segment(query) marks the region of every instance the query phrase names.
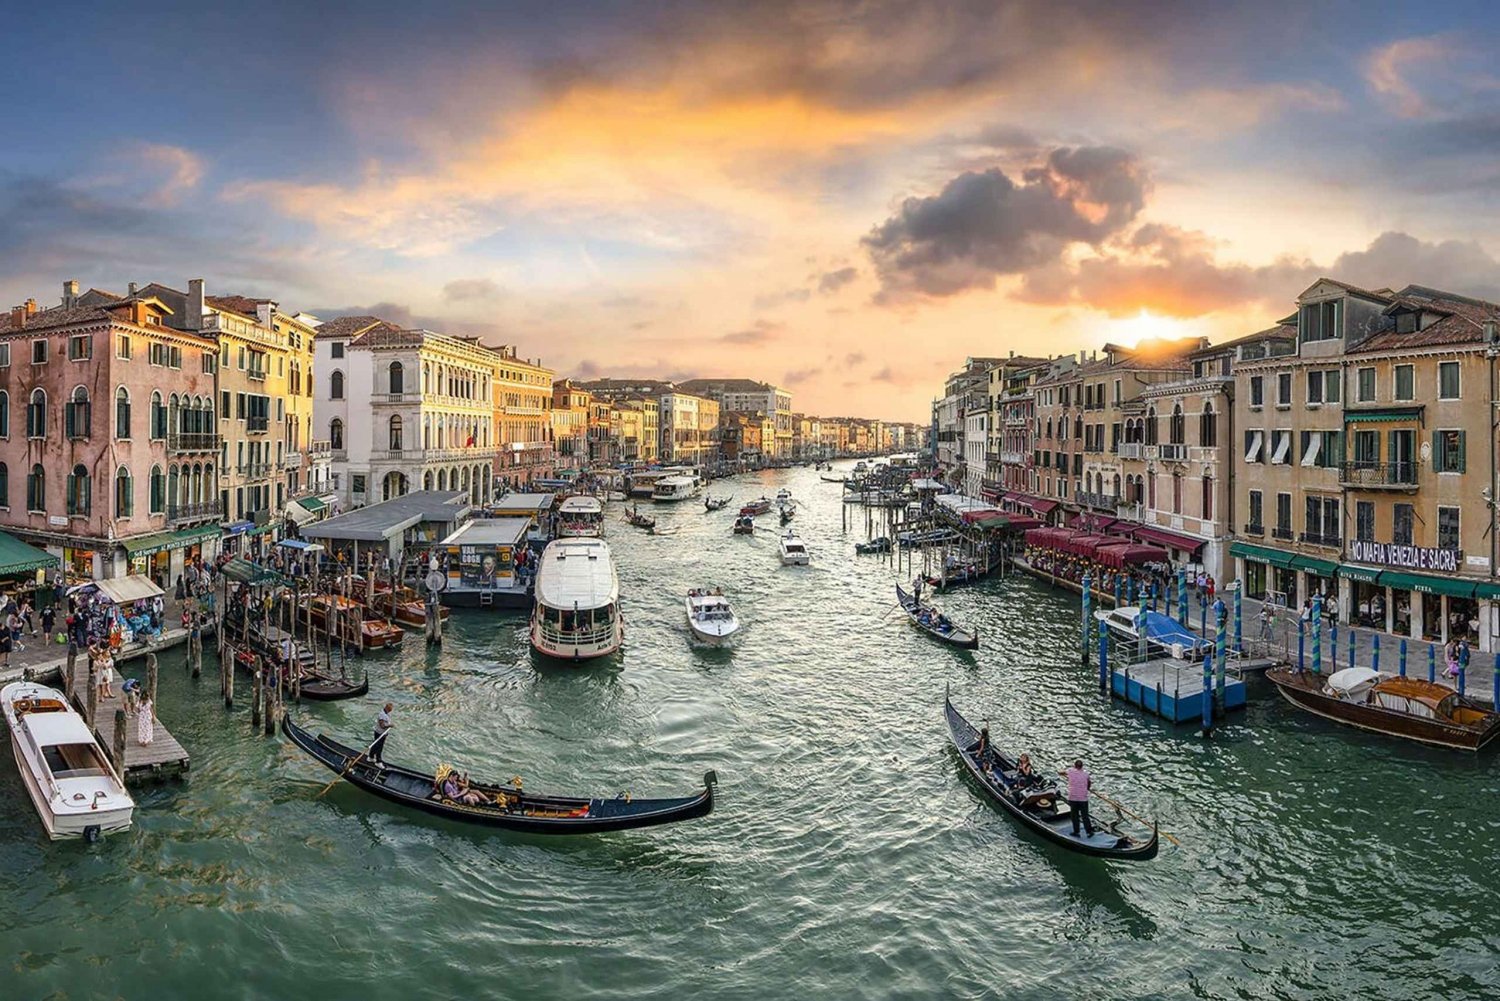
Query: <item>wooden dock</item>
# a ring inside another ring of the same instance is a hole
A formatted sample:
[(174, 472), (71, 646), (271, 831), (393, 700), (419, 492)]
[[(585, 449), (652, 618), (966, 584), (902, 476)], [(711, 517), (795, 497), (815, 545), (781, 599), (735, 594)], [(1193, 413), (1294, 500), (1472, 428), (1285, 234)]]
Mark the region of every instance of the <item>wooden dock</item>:
[[(99, 700), (93, 729), (100, 746), (120, 771), (126, 783), (181, 775), (190, 769), (189, 754), (163, 724), (158, 713), (151, 745), (142, 746), (136, 738), (136, 719), (132, 716), (125, 717), (127, 731), (124, 736), (123, 763), (116, 759), (116, 712), (124, 708), (124, 700), (120, 693), (123, 680), (123, 675), (117, 663), (114, 698)], [(88, 672), (87, 657), (80, 656), (76, 665), (74, 683), (69, 694), (79, 712), (87, 718), (88, 694)]]

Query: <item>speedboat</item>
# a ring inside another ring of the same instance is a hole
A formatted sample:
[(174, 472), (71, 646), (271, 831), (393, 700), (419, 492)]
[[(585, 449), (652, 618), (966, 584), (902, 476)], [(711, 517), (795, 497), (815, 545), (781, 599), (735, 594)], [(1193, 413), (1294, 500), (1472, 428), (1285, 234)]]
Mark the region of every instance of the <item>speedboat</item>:
[(50, 839), (82, 838), (93, 841), (106, 834), (127, 830), (131, 826), (134, 806), (118, 772), (104, 754), (82, 716), (71, 707), (59, 691), (24, 680), (0, 688), (0, 706), (10, 730), (18, 770)]
[(768, 513), (771, 510), (772, 504), (771, 500), (765, 497), (761, 497), (743, 506), (740, 510), (740, 515), (754, 516)]
[(806, 546), (794, 532), (790, 530), (781, 537), (779, 544), (781, 564), (789, 566), (804, 566), (809, 565), (810, 557)]
[(1123, 606), (1110, 610), (1099, 610), (1094, 613), (1100, 624), (1118, 639), (1131, 643), (1139, 643), (1141, 623), (1145, 627), (1148, 655), (1171, 656), (1178, 659), (1197, 660), (1208, 654), (1214, 646), (1212, 642), (1190, 631), (1166, 615), (1133, 606)]
[(1483, 749), (1500, 735), (1500, 715), (1446, 685), (1420, 678), (1386, 674), (1362, 667), (1351, 667), (1328, 675), (1282, 668), (1266, 671), (1266, 676), (1288, 702), (1304, 710), (1337, 722), (1386, 735), (1447, 748), (1476, 751)]
[(720, 589), (691, 589), (684, 600), (689, 626), (695, 638), (701, 642), (713, 645), (722, 645), (739, 632), (740, 624), (731, 607), (729, 602)]
[(749, 535), (753, 535), (755, 530), (754, 521), (750, 515), (741, 515), (737, 516), (733, 528), (733, 534)]

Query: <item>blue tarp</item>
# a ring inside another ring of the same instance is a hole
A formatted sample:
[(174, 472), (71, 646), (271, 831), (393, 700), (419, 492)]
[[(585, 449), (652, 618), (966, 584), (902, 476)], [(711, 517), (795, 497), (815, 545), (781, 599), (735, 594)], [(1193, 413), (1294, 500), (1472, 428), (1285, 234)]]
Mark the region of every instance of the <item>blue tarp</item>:
[(318, 544), (310, 543), (301, 540), (285, 539), (277, 543), (278, 546), (299, 551), (321, 551), (324, 547)]
[(1168, 648), (1176, 644), (1189, 651), (1204, 650), (1211, 645), (1209, 641), (1188, 630), (1166, 615), (1149, 611), (1144, 612), (1147, 637), (1152, 642)]
[(223, 533), (229, 535), (240, 534), (254, 527), (254, 521), (246, 520), (228, 524), (223, 527)]

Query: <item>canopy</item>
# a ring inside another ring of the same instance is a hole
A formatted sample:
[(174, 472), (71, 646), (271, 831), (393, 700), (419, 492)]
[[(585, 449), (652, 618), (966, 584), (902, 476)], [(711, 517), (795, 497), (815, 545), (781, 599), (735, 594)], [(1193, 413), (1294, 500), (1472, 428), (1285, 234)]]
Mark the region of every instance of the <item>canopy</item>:
[(1085, 557), (1092, 557), (1100, 546), (1106, 545), (1120, 540), (1099, 535), (1081, 534), (1068, 539), (1063, 545), (1064, 550), (1075, 555)]
[(1029, 530), (1042, 526), (1043, 522), (1034, 516), (1018, 514), (1005, 514), (1009, 527), (1016, 530)]
[(281, 584), (287, 581), (286, 577), (275, 571), (239, 558), (230, 561), (221, 568), (221, 573), (230, 580), (246, 583), (256, 586)]
[(59, 558), (29, 545), (4, 532), (0, 532), (0, 575), (11, 576), (30, 572), (40, 568), (50, 568), (58, 566), (60, 562)]
[(294, 500), (294, 506), (298, 506), (310, 513), (316, 514), (326, 509), (328, 506), (322, 498), (316, 497), (304, 497)]
[(164, 591), (147, 576), (133, 574), (120, 578), (115, 578), (92, 582), (100, 594), (117, 604), (122, 604), (162, 596)]
[(1285, 568), (1290, 568), (1294, 554), (1280, 549), (1243, 542), (1235, 541), (1230, 544), (1230, 555), (1240, 557), (1254, 561), (1258, 561)]
[(1360, 685), (1377, 680), (1381, 677), (1380, 673), (1372, 669), (1359, 667), (1341, 669), (1328, 677), (1328, 686), (1337, 692), (1347, 693)]
[(1133, 529), (1131, 534), (1140, 542), (1157, 544), (1167, 548), (1182, 549), (1191, 555), (1195, 554), (1205, 546), (1207, 540), (1148, 526)]
[(308, 524), (316, 519), (316, 515), (298, 503), (293, 503), (285, 506), (283, 513), (285, 517), (299, 527)]
[(309, 543), (301, 540), (289, 539), (283, 539), (276, 544), (280, 547), (295, 550), (301, 552), (308, 552), (315, 553), (324, 551), (325, 547), (319, 544)]
[(1153, 562), (1165, 562), (1168, 558), (1168, 552), (1156, 547), (1117, 541), (1111, 545), (1102, 546), (1097, 549), (1097, 558), (1101, 565), (1113, 569), (1124, 569), (1129, 566), (1140, 565)]

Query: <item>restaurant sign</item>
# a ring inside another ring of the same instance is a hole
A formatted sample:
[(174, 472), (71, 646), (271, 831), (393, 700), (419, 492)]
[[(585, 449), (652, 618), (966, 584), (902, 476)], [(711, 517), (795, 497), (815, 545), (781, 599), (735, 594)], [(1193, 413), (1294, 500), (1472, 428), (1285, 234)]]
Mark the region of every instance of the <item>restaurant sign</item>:
[(1351, 558), (1357, 562), (1408, 569), (1450, 573), (1459, 571), (1463, 558), (1463, 553), (1461, 549), (1426, 547), (1381, 543), (1369, 541), (1353, 541), (1351, 545)]

